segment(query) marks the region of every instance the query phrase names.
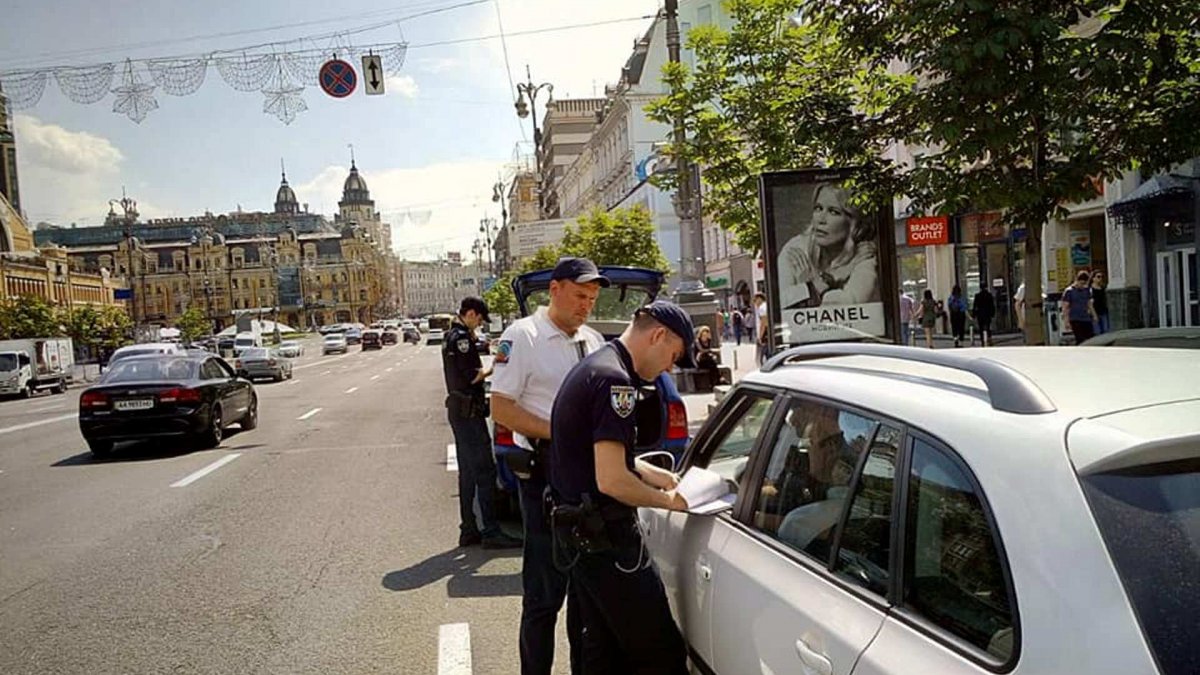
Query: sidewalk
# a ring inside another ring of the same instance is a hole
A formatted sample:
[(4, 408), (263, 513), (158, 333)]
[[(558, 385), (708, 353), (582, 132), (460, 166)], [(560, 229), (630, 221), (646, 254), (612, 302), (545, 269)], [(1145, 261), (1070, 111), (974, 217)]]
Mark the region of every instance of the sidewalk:
[[(732, 380), (735, 384), (747, 374), (759, 370), (755, 358), (755, 345), (744, 343), (739, 346), (731, 342), (721, 344), (722, 356), (722, 364), (732, 368)], [(687, 411), (690, 430), (693, 436), (708, 416), (710, 407), (716, 405), (715, 393), (682, 394)], [(993, 346), (1002, 347), (1020, 346), (1024, 344), (1024, 339), (1021, 333), (1010, 333), (994, 336)], [(934, 334), (934, 349), (954, 349), (953, 338), (949, 335)], [(924, 339), (921, 335), (916, 346), (924, 347)], [(977, 337), (974, 347), (981, 347)], [(968, 343), (964, 343), (962, 347), (970, 347), (968, 336)]]

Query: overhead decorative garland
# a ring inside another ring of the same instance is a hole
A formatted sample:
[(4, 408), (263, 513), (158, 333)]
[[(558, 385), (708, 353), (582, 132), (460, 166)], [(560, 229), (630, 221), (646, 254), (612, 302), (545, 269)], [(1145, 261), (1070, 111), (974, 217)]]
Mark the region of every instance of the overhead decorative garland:
[[(215, 52), (202, 56), (135, 59), (82, 66), (61, 66), (0, 71), (0, 87), (14, 109), (27, 110), (36, 106), (42, 98), (49, 80), (53, 79), (64, 96), (75, 103), (92, 104), (102, 100), (111, 93), (115, 96), (112, 111), (139, 123), (159, 105), (155, 94), (160, 91), (172, 96), (186, 96), (195, 93), (204, 83), (210, 68), (214, 68), (227, 85), (240, 92), (261, 92), (264, 96), (263, 111), (289, 125), (300, 112), (308, 110), (302, 94), (306, 86), (317, 85), (320, 65), (335, 56), (356, 62), (363, 54), (381, 55), (385, 74), (394, 75), (402, 69), (407, 50), (407, 42), (352, 46), (339, 39), (332, 46), (306, 48), (300, 43), (294, 43), (296, 48), (284, 48), (278, 43), (244, 50)], [(119, 84), (113, 87), (117, 72), (121, 74)]]

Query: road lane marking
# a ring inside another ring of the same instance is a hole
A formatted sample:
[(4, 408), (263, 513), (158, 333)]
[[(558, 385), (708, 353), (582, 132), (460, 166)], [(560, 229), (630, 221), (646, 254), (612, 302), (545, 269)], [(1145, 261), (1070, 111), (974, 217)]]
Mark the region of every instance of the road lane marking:
[(323, 409), (319, 407), (311, 410), (307, 412), (301, 416), (296, 419), (302, 421), (306, 420), (310, 418), (320, 412)]
[(438, 675), (472, 675), (472, 666), (469, 623), (457, 623), (455, 624), (444, 624), (439, 627), (439, 638)]
[(331, 374), (332, 370), (326, 370), (321, 373), (323, 375)]
[(170, 487), (184, 487), (198, 480), (240, 457), (242, 453), (233, 453), (223, 457), (203, 468), (172, 484)]
[(389, 367), (384, 371), (387, 372), (391, 372), (393, 371), (393, 367)]
[(294, 379), (290, 379), (287, 383), (289, 385), (293, 385), (297, 383), (298, 381), (293, 378)]
[(380, 375), (375, 375), (370, 378), (371, 382), (380, 378)]
[(343, 393), (349, 394), (353, 393), (358, 390), (358, 387), (352, 387), (348, 389)]
[(62, 407), (66, 402), (62, 400), (59, 400), (36, 405), (28, 410), (31, 412), (40, 412)]
[(23, 430), (70, 419), (76, 419), (79, 413), (71, 413), (34, 422), (25, 423), (8, 427), (0, 428), (0, 435)]
[(447, 455), (446, 466), (448, 472), (458, 472), (458, 465), (456, 453), (456, 444), (447, 444)]

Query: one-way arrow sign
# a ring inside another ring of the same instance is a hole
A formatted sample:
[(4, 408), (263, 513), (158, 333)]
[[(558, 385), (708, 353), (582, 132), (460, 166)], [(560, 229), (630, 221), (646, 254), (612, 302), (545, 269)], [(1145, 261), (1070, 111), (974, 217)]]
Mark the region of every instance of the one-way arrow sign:
[(364, 85), (364, 90), (367, 95), (382, 95), (384, 92), (384, 72), (381, 63), (381, 56), (377, 55), (366, 55), (362, 57), (362, 70)]

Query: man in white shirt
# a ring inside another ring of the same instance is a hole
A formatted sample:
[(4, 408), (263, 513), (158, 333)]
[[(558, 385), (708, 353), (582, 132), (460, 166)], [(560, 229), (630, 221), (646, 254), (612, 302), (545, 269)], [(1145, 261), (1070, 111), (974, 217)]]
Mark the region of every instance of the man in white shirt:
[(757, 356), (757, 362), (760, 367), (764, 364), (767, 356), (768, 345), (767, 343), (769, 323), (767, 313), (766, 296), (762, 293), (756, 293), (754, 297), (755, 331), (757, 346), (756, 352)]
[(519, 443), (533, 450), (531, 467), (513, 467), (519, 478), (525, 537), (522, 573), (523, 599), (520, 639), (521, 675), (549, 675), (553, 664), (556, 620), (565, 598), (567, 602), (567, 631), (571, 649), (571, 672), (578, 673), (582, 651), (581, 624), (576, 601), (568, 593), (567, 575), (555, 568), (551, 533), (544, 512), (544, 493), (547, 483), (542, 459), (549, 447), (551, 413), (554, 400), (567, 373), (584, 357), (605, 344), (601, 334), (585, 325), (601, 289), (610, 284), (590, 259), (562, 258), (551, 274), (549, 306), (513, 323), (505, 330), (498, 345), (491, 391), (491, 409), (494, 422), (512, 430)]
[(915, 308), (916, 302), (912, 295), (906, 292), (902, 292), (899, 297), (900, 305), (900, 324), (899, 329), (901, 337), (901, 343), (905, 346), (911, 346), (912, 341), (911, 339), (912, 335), (911, 326)]

